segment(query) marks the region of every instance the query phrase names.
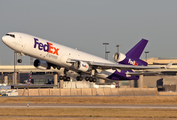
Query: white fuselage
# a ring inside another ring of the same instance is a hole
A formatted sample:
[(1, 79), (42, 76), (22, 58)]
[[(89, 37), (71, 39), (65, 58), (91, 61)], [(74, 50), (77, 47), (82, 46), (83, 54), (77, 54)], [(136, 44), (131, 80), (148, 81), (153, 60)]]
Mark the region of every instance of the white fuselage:
[[(68, 59), (75, 59), (85, 61), (91, 61), (95, 62), (112, 64), (113, 62), (84, 52), (74, 49), (46, 40), (33, 36), (27, 34), (15, 32), (7, 33), (15, 35), (15, 37), (7, 36), (3, 36), (2, 40), (3, 40), (4, 43), (12, 49), (20, 53), (36, 58), (43, 60), (50, 63), (54, 64), (58, 66), (64, 67), (68, 69), (73, 70), (73, 68), (72, 64), (67, 62)], [(107, 74), (102, 75), (103, 77), (104, 78), (108, 76), (114, 72), (114, 70), (107, 70)], [(99, 78), (102, 78), (100, 73)]]

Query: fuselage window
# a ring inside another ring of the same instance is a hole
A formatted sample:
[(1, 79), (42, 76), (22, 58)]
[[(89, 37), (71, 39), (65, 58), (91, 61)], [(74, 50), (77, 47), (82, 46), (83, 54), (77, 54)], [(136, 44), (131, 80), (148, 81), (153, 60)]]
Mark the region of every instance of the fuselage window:
[(15, 35), (11, 34), (7, 34), (5, 35), (10, 36), (14, 38), (15, 38)]

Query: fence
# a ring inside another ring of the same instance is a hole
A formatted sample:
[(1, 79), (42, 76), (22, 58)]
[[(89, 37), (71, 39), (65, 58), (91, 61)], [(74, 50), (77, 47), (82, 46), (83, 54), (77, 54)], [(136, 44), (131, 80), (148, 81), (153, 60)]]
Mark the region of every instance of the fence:
[(96, 95), (104, 96), (111, 95), (115, 96), (124, 95), (157, 95), (158, 93), (157, 88), (80, 88), (74, 89), (76, 88), (73, 88), (69, 89), (18, 89), (18, 95), (21, 96), (98, 96)]

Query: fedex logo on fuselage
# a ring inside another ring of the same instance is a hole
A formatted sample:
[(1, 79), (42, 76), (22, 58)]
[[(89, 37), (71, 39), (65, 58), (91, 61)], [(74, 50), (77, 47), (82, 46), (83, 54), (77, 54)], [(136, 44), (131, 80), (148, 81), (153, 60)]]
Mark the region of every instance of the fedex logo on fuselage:
[(45, 43), (47, 44), (44, 44), (40, 42), (39, 41), (37, 38), (34, 38), (34, 48), (38, 48), (40, 50), (44, 50), (42, 51), (46, 52), (56, 55), (60, 55), (58, 54), (59, 48), (54, 47), (52, 43), (48, 42)]
[(88, 66), (83, 64), (82, 65), (83, 67), (88, 68)]
[(131, 61), (133, 60), (129, 59), (128, 63), (133, 65), (138, 66), (139, 64), (135, 61)]

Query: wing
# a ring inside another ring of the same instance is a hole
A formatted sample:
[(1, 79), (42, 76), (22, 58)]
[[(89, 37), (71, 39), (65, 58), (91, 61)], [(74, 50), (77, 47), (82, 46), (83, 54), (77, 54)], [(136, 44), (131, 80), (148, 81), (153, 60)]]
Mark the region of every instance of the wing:
[(94, 62), (90, 62), (90, 65), (96, 67), (96, 68), (109, 69), (114, 69), (129, 70), (138, 70), (153, 69), (163, 69), (166, 67), (158, 67), (144, 66), (136, 66), (130, 65), (116, 64), (117, 63), (113, 64), (101, 63)]
[(97, 69), (114, 69), (129, 70), (138, 70), (153, 69), (162, 69), (169, 68), (172, 64), (174, 62), (170, 62), (167, 66), (163, 67), (165, 66), (159, 67), (145, 66), (139, 66), (127, 65), (112, 63), (113, 64), (106, 63), (96, 62), (90, 61), (80, 60), (72, 59), (68, 59), (67, 62), (69, 63), (73, 63), (77, 61), (81, 61), (86, 63), (91, 67)]

